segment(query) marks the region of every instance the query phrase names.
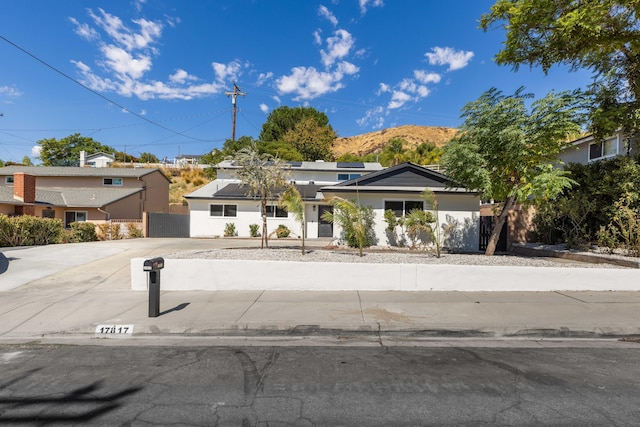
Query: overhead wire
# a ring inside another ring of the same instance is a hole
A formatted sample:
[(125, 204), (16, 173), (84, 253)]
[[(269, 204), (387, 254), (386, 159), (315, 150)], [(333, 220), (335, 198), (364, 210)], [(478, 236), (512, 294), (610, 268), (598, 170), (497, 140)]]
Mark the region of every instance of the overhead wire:
[(182, 136), (186, 138), (197, 140), (204, 142), (208, 142), (208, 141), (190, 136), (174, 130), (163, 125), (131, 110), (126, 107), (94, 90), (48, 63), (0, 34), (0, 39), (4, 41), (45, 66), (97, 96), (106, 101), (141, 120), (174, 134)]

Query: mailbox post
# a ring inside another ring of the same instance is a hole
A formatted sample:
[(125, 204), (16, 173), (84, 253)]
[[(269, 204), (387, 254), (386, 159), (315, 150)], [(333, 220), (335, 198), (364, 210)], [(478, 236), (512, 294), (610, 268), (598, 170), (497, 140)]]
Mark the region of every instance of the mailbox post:
[(145, 260), (142, 269), (148, 273), (149, 306), (148, 305), (149, 312), (148, 317), (158, 317), (160, 310), (160, 281), (161, 271), (164, 267), (164, 259), (161, 257)]

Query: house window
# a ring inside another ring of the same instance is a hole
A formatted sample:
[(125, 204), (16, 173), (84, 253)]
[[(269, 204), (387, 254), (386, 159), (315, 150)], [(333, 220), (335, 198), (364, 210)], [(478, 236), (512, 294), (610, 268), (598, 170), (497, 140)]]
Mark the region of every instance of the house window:
[(361, 174), (359, 173), (339, 173), (338, 176), (338, 181), (345, 181), (357, 178), (361, 176)]
[(416, 209), (423, 210), (424, 206), (422, 201), (385, 201), (385, 210), (392, 210), (397, 218), (401, 217), (408, 214), (412, 210)]
[(51, 209), (46, 209), (42, 210), (42, 218), (46, 218), (53, 219), (55, 218), (55, 211)]
[(286, 209), (278, 207), (277, 205), (267, 205), (266, 208), (266, 216), (270, 218), (276, 217), (277, 218), (287, 218), (288, 216), (288, 212)]
[(211, 204), (210, 207), (210, 217), (237, 217), (237, 205), (225, 204)]
[(589, 145), (589, 161), (593, 161), (615, 156), (618, 154), (618, 138), (613, 138), (600, 143), (593, 143)]
[(86, 222), (87, 220), (87, 212), (85, 211), (66, 211), (65, 214), (65, 223), (64, 221), (65, 228), (69, 228), (71, 227), (71, 223), (76, 222)]
[(122, 178), (103, 178), (103, 185), (108, 186), (121, 186), (123, 185), (123, 181)]
[(14, 177), (12, 176), (6, 176), (5, 179), (5, 184), (13, 184), (14, 182)]

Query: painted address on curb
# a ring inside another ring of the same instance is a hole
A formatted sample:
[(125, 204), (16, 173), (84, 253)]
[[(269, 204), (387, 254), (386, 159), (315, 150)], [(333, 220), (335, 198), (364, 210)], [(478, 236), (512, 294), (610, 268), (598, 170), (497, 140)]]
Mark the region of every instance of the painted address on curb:
[(95, 332), (96, 336), (106, 337), (113, 336), (132, 336), (134, 327), (134, 325), (119, 325), (108, 324), (104, 325), (97, 325)]

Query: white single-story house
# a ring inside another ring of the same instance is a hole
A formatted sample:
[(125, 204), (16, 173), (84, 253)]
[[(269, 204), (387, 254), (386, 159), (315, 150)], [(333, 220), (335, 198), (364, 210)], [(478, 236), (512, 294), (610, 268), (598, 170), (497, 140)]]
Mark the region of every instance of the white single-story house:
[[(385, 169), (378, 163), (344, 162), (287, 162), (291, 172), (290, 182), (298, 188), (305, 204), (306, 234), (307, 238), (330, 237), (339, 239), (343, 237), (339, 227), (322, 219), (323, 212), (332, 210), (329, 200), (334, 196), (356, 201), (365, 206), (371, 206), (375, 214), (375, 237), (379, 246), (393, 245), (396, 241), (389, 235), (384, 217), (385, 210), (393, 210), (399, 218), (415, 208), (426, 208), (421, 195), (425, 188), (435, 193), (438, 201), (440, 224), (449, 224), (452, 231), (443, 246), (462, 250), (477, 251), (479, 243), (479, 200), (476, 193), (469, 192), (462, 188), (450, 188), (448, 178), (444, 175), (424, 167), (410, 163), (406, 163)], [(234, 224), (237, 236), (249, 237), (251, 224), (262, 224), (260, 200), (247, 196), (247, 190), (235, 176), (233, 161), (226, 161), (216, 165), (218, 178), (204, 187), (184, 197), (189, 201), (191, 237), (209, 237), (224, 236), (226, 224)], [(268, 233), (272, 233), (281, 225), (288, 227), (296, 237), (302, 234), (300, 224), (285, 210), (278, 207), (277, 198), (267, 209)]]

